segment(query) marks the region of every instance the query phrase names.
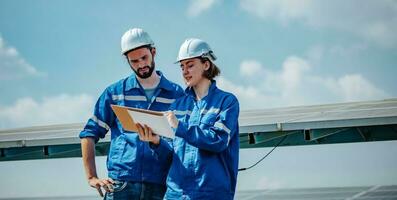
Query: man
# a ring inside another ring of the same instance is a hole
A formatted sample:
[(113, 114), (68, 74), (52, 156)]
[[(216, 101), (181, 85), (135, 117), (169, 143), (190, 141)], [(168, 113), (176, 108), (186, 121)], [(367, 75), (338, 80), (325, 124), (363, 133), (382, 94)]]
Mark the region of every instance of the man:
[[(169, 153), (161, 154), (154, 154), (150, 147), (148, 142), (142, 142), (139, 138), (138, 134), (125, 131), (116, 117), (111, 108), (112, 104), (158, 111), (166, 111), (171, 103), (177, 98), (183, 94), (182, 88), (166, 79), (160, 71), (155, 71), (155, 60), (156, 50), (153, 42), (148, 34), (140, 28), (135, 28), (127, 31), (121, 38), (121, 45), (122, 53), (126, 58), (134, 74), (107, 87), (98, 100), (95, 106), (93, 117), (89, 119), (84, 129), (80, 134), (82, 151), (83, 162), (89, 185), (97, 189), (100, 195), (103, 196), (103, 190), (106, 191), (105, 199), (162, 199), (166, 189), (165, 184), (165, 180), (169, 169), (171, 156)], [(104, 138), (109, 129), (111, 130), (111, 140), (109, 152), (107, 159), (108, 178), (102, 179), (97, 176), (95, 161), (95, 144), (100, 138)]]

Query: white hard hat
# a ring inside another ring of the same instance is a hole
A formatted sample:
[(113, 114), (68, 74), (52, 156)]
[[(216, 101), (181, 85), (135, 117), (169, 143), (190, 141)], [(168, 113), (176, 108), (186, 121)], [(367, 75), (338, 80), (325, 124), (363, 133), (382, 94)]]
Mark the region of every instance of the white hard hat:
[(149, 45), (152, 47), (154, 47), (154, 43), (147, 32), (146, 33), (143, 29), (137, 28), (133, 28), (124, 33), (124, 34), (121, 39), (121, 53), (124, 54), (129, 51), (137, 48), (142, 46)]
[(183, 44), (181, 45), (177, 59), (176, 63), (177, 63), (183, 60), (198, 57), (202, 57), (209, 58), (211, 62), (215, 61), (217, 57), (215, 55), (208, 44), (204, 41), (200, 39), (195, 38), (191, 38), (186, 40), (185, 40)]

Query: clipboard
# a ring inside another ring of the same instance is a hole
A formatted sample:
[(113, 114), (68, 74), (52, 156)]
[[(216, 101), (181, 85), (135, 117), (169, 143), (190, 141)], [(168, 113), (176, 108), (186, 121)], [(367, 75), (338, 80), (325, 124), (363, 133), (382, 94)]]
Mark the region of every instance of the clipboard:
[(154, 111), (123, 106), (115, 105), (110, 105), (113, 111), (121, 123), (124, 130), (134, 132), (138, 132), (137, 128), (136, 123), (145, 124), (150, 127), (153, 131), (153, 133), (166, 137), (171, 138), (171, 139), (175, 138), (175, 134), (171, 127), (169, 126), (168, 121), (166, 117), (163, 112)]

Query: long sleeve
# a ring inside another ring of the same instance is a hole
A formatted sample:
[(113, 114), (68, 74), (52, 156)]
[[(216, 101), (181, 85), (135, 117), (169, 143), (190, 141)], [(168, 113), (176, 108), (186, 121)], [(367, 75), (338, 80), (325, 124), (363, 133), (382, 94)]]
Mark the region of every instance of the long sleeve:
[(167, 160), (171, 161), (173, 152), (172, 141), (171, 139), (164, 138), (160, 137), (160, 142), (158, 145), (154, 145), (150, 143), (150, 148), (152, 149), (155, 156), (158, 160), (162, 160), (166, 161)]
[(221, 152), (227, 148), (231, 137), (235, 134), (237, 134), (238, 126), (239, 105), (237, 100), (234, 96), (230, 96), (223, 104), (221, 110), (214, 120), (210, 120), (208, 121), (202, 120), (199, 125), (190, 126), (186, 123), (180, 121), (175, 131), (176, 135), (180, 137), (185, 139), (188, 143), (200, 149), (204, 149), (213, 152)]
[(109, 90), (110, 89), (106, 89), (99, 98), (97, 102), (96, 103), (94, 110), (94, 114), (88, 121), (83, 130), (79, 135), (80, 138), (89, 137), (95, 138), (95, 142), (97, 142), (100, 138), (104, 138), (106, 134), (115, 121), (115, 116), (112, 110), (111, 109), (110, 105), (112, 101), (112, 96)]

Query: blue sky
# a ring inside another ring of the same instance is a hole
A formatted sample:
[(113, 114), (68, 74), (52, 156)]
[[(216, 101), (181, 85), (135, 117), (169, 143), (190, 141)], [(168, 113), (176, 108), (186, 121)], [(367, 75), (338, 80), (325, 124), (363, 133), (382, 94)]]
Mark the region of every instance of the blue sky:
[[(149, 32), (157, 46), (156, 66), (170, 79), (182, 84), (179, 68), (174, 62), (180, 45), (187, 37), (196, 37), (206, 40), (212, 47), (218, 58), (217, 65), (223, 70), (218, 80), (218, 86), (237, 95), (243, 110), (251, 109), (383, 99), (397, 97), (397, 67), (397, 2), (389, 0), (369, 1), (339, 0), (335, 1), (251, 0), (155, 1), (114, 1), (94, 0), (80, 1), (74, 0), (42, 1), (1, 0), (0, 8), (0, 129), (49, 124), (84, 122), (91, 116), (93, 104), (106, 86), (132, 73), (120, 53), (120, 37), (130, 27), (140, 27)], [(298, 147), (321, 158), (328, 157), (334, 161), (338, 161), (340, 154), (354, 156), (359, 153), (357, 145), (327, 146), (323, 147)], [(257, 178), (249, 172), (239, 177), (246, 183), (251, 179), (257, 180), (254, 188), (271, 185), (285, 187), (311, 186), (309, 183), (298, 183), (287, 177), (275, 177), (270, 173)], [(390, 183), (390, 177), (397, 181), (397, 172), (390, 170), (390, 166), (397, 166), (396, 158), (386, 157), (379, 160), (366, 162), (381, 162), (375, 167), (361, 169), (369, 174), (375, 170), (388, 172), (384, 179), (376, 180), (377, 175), (373, 173), (373, 183)], [(375, 149), (362, 148), (363, 155), (375, 151), (397, 153), (394, 142), (375, 144), (358, 144)], [(242, 151), (242, 164), (247, 165), (267, 149), (255, 151)], [(348, 161), (348, 156), (343, 165), (350, 172), (363, 165)], [(284, 152), (273, 162), (282, 162), (281, 158), (294, 152), (292, 148), (283, 148)], [(372, 184), (361, 180), (362, 176), (358, 175), (350, 184)], [(315, 162), (304, 156), (301, 161), (304, 169), (304, 164), (312, 166)], [(55, 166), (64, 161), (31, 161), (40, 163), (51, 162), (47, 166)], [(339, 172), (331, 167), (322, 166), (331, 173), (330, 178)], [(9, 164), (0, 163), (0, 171), (8, 170)], [(266, 170), (275, 170), (269, 159)], [(298, 172), (293, 169), (284, 169), (278, 172)], [(77, 169), (82, 170), (79, 162), (74, 160)], [(339, 180), (327, 184), (336, 186)], [(79, 182), (85, 190), (84, 179)], [(305, 173), (303, 178), (315, 176)], [(265, 170), (265, 166), (254, 171)], [(332, 152), (328, 156), (323, 152)], [(18, 162), (23, 167), (25, 162)], [(249, 186), (239, 186), (245, 189)], [(326, 149), (321, 153), (320, 148)]]

